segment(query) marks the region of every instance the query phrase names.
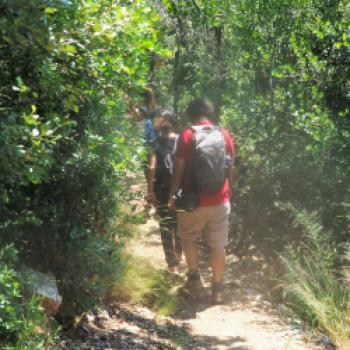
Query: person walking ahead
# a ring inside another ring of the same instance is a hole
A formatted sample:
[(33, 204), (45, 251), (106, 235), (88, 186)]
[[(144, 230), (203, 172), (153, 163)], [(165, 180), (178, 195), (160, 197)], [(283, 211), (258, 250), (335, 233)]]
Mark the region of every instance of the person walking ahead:
[[(225, 262), (225, 247), (228, 242), (228, 216), (230, 209), (231, 170), (234, 153), (234, 144), (232, 138), (226, 130), (214, 126), (209, 118), (214, 112), (211, 102), (207, 99), (199, 98), (192, 101), (189, 105), (187, 111), (192, 127), (184, 129), (179, 138), (176, 156), (174, 173), (172, 177), (168, 207), (175, 208), (174, 197), (181, 185), (184, 193), (199, 193), (199, 206), (192, 211), (179, 211), (177, 215), (178, 223), (178, 232), (182, 245), (188, 269), (187, 281), (184, 287), (201, 299), (202, 289), (201, 279), (198, 267), (197, 239), (203, 232), (205, 236), (210, 249), (212, 273), (212, 304), (222, 303), (222, 291)], [(212, 148), (219, 152), (213, 159), (209, 160), (209, 166), (214, 172), (226, 164), (227, 171), (220, 180), (220, 175), (211, 182), (205, 183), (205, 177), (208, 172), (204, 164), (196, 152), (205, 143), (210, 144), (212, 141)], [(220, 143), (222, 148), (220, 153)]]
[(178, 273), (178, 265), (182, 255), (182, 250), (180, 241), (176, 234), (176, 216), (174, 211), (168, 209), (167, 202), (170, 185), (170, 181), (174, 166), (174, 158), (178, 134), (175, 133), (176, 125), (175, 116), (172, 112), (165, 110), (161, 110), (159, 123), (160, 135), (150, 143), (151, 149), (148, 162), (147, 197), (147, 201), (155, 206), (159, 222), (162, 244), (166, 262), (170, 271), (174, 273)]

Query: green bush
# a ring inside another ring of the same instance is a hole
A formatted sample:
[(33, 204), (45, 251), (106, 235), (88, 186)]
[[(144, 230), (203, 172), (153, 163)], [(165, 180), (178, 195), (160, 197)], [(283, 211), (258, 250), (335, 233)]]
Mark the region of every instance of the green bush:
[(0, 250), (0, 337), (1, 349), (25, 350), (30, 349), (41, 349), (52, 341), (48, 324), (44, 311), (38, 299), (31, 295), (25, 297), (26, 291), (30, 289), (30, 281), (19, 278), (18, 274), (15, 270), (15, 266), (17, 261), (17, 253), (13, 247), (8, 246)]
[(250, 254), (252, 245), (270, 258), (276, 251), (281, 251), (287, 242), (300, 240), (301, 233), (298, 228), (293, 228), (289, 213), (284, 210), (284, 204), (289, 202), (298, 207), (309, 211), (318, 210), (323, 225), (332, 231), (338, 242), (349, 241), (345, 230), (350, 221), (346, 216), (348, 212), (350, 174), (349, 169), (349, 90), (348, 83), (350, 75), (349, 63), (350, 51), (348, 24), (350, 13), (346, 0), (326, 2), (318, 0), (295, 2), (272, 0), (235, 2), (212, 1), (203, 3), (165, 1), (167, 29), (164, 42), (169, 45), (176, 43), (170, 83), (169, 78), (170, 70), (164, 67), (157, 75), (164, 103), (169, 104), (169, 95), (175, 107), (181, 111), (180, 116), (184, 116), (188, 102), (194, 95), (204, 95), (212, 98), (216, 105), (216, 110), (221, 110), (221, 123), (231, 131), (235, 139), (237, 155), (235, 166), (237, 175), (232, 200), (232, 224), (230, 248), (240, 255)]
[(306, 236), (305, 244), (301, 246), (293, 245), (287, 248), (283, 257), (287, 271), (285, 277), (284, 287), (286, 292), (286, 300), (290, 307), (310, 325), (314, 327), (318, 327), (327, 332), (343, 350), (350, 345), (350, 321), (349, 317), (350, 309), (350, 283), (344, 279), (344, 272), (340, 264), (339, 258), (339, 252), (331, 234), (325, 232), (316, 214), (310, 214), (303, 212), (298, 214), (295, 221), (296, 225), (302, 225)]
[(127, 172), (137, 167), (141, 141), (135, 125), (125, 116), (127, 95), (141, 89), (146, 81), (151, 52), (162, 53), (156, 43), (157, 35), (156, 24), (158, 19), (154, 10), (145, 1), (132, 1), (112, 2), (108, 0), (89, 1), (33, 0), (0, 0), (1, 17), (0, 22), (0, 151), (0, 224), (1, 246), (12, 242), (18, 251), (21, 262), (42, 272), (50, 272), (56, 277), (63, 300), (62, 311), (72, 314), (80, 312), (103, 297), (104, 290), (119, 276), (121, 266), (118, 241), (127, 235), (127, 230), (121, 225), (115, 225), (116, 218), (121, 215), (121, 203), (127, 201), (130, 187), (125, 179)]

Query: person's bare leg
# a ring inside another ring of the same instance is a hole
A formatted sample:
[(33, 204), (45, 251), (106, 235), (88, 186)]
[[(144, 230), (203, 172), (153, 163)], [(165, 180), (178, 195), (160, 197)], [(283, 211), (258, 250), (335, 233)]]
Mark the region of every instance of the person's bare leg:
[(187, 265), (189, 271), (198, 271), (198, 258), (197, 243), (195, 242), (182, 242), (182, 247), (185, 257)]
[(195, 242), (186, 242), (182, 241), (182, 246), (186, 261), (189, 271), (197, 271), (198, 269), (198, 258), (197, 243)]
[(189, 270), (187, 274), (187, 279), (184, 285), (184, 290), (187, 291), (189, 297), (197, 301), (202, 301), (205, 297), (205, 290), (204, 290), (200, 274), (198, 268), (198, 259), (197, 242), (183, 242), (183, 250), (188, 269)]
[(226, 256), (225, 247), (211, 247), (210, 250), (211, 257), (212, 277), (212, 282), (216, 283), (217, 282), (223, 282), (225, 263), (225, 258)]

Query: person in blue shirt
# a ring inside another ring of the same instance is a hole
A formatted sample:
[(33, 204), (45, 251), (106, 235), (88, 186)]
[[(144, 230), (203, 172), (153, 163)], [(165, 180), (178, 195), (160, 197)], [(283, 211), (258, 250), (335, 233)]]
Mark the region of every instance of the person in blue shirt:
[(156, 139), (160, 135), (159, 130), (159, 121), (161, 117), (161, 109), (157, 108), (153, 111), (149, 112), (145, 108), (141, 108), (140, 110), (142, 114), (143, 112), (145, 123), (145, 141), (147, 146), (151, 145), (152, 141)]
[(144, 96), (144, 106), (137, 108), (131, 107), (132, 113), (136, 116), (136, 120), (140, 123), (140, 127), (144, 130), (144, 139), (147, 146), (150, 146), (153, 140), (159, 136), (159, 124), (161, 109), (156, 107), (155, 97), (153, 89), (149, 87), (145, 89), (143, 96)]

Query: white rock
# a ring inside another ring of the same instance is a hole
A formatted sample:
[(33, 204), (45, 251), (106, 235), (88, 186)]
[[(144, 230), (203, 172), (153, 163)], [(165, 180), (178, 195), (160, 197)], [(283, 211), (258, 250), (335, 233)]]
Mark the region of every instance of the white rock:
[(35, 294), (43, 298), (42, 305), (46, 311), (47, 315), (51, 318), (57, 311), (62, 302), (62, 296), (59, 294), (55, 277), (51, 275), (42, 273), (33, 269), (27, 267), (23, 267), (21, 271), (22, 274), (28, 275), (33, 285)]

